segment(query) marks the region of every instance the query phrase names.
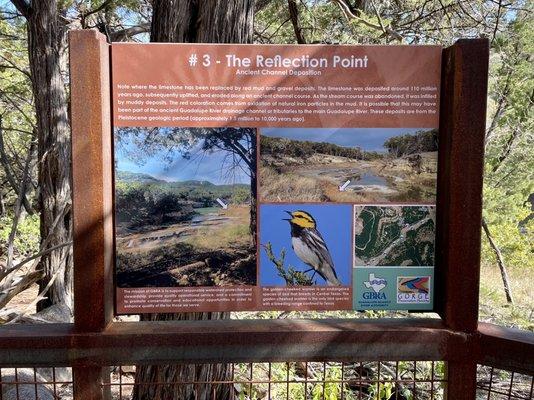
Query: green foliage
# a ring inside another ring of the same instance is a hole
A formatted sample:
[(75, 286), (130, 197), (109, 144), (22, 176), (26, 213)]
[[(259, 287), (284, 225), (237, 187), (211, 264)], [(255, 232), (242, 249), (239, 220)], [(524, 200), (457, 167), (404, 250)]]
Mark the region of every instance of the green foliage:
[(234, 205), (250, 203), (250, 187), (246, 185), (215, 185), (206, 181), (196, 181), (168, 182), (154, 178), (149, 175), (118, 171), (117, 176), (118, 180), (116, 186), (116, 209), (118, 222), (128, 223), (130, 227), (139, 227), (143, 225), (153, 225), (175, 223), (190, 220), (196, 213), (195, 209), (218, 206), (216, 199), (220, 198), (230, 202)]
[(250, 203), (251, 195), (250, 191), (247, 187), (241, 186), (237, 186), (233, 192), (230, 200), (232, 204), (245, 204)]
[[(0, 19), (0, 132), (2, 136), (7, 166), (0, 162), (0, 194), (6, 209), (5, 214), (0, 216), (0, 264), (7, 244), (7, 240), (13, 223), (14, 207), (18, 196), (7, 178), (9, 173), (17, 186), (22, 179), (24, 163), (31, 141), (35, 140), (33, 129), (35, 122), (33, 110), (33, 102), (29, 72), (25, 21), (18, 19)], [(23, 216), (19, 222), (14, 244), (14, 257), (25, 257), (37, 251), (40, 239), (39, 228), (39, 215)], [(32, 204), (36, 193), (34, 189), (37, 173), (35, 161), (29, 171), (32, 182), (27, 193), (27, 197)]]
[[(502, 33), (496, 37), (493, 48), (490, 73), (488, 127), (486, 139), (485, 179), (484, 190), (484, 216), (494, 240), (499, 247), (507, 266), (514, 268), (523, 268), (532, 267), (532, 258), (534, 254), (534, 213), (533, 204), (528, 201), (534, 190), (534, 158), (531, 153), (534, 146), (534, 115), (532, 111), (534, 100), (534, 70), (532, 66), (532, 54), (534, 54), (534, 19), (532, 11), (519, 11), (516, 16)], [(487, 240), (483, 236), (482, 259), (484, 263), (496, 265), (495, 255), (489, 247)]]
[[(314, 385), (312, 392), (312, 400), (337, 400), (341, 398), (342, 384), (338, 383), (342, 378), (342, 370), (341, 365), (328, 365), (325, 372), (323, 370), (324, 376), (324, 383)], [(344, 392), (345, 398), (350, 398), (351, 392), (349, 391)]]
[[(304, 390), (304, 385), (300, 384), (291, 384), (287, 386), (285, 384), (273, 385), (271, 392), (272, 399), (288, 399), (303, 400), (307, 398)], [(293, 381), (298, 379), (293, 363), (274, 363), (272, 366), (271, 374), (273, 381), (283, 382), (287, 380)]]
[[(15, 238), (14, 247), (15, 254), (21, 257), (26, 257), (38, 251), (40, 238), (39, 221), (39, 215), (32, 215), (20, 220), (18, 225), (17, 234)], [(6, 248), (8, 239), (12, 225), (12, 218), (8, 216), (0, 217), (0, 248), (2, 249)], [(2, 252), (0, 250), (0, 257), (2, 256)]]
[[(526, 202), (529, 192), (534, 192), (534, 185), (518, 181), (516, 190), (504, 190), (499, 187), (495, 188), (487, 184), (484, 188), (484, 214), (491, 233), (502, 254), (507, 266), (514, 268), (527, 268), (532, 266), (532, 258), (534, 254), (533, 240), (534, 234), (534, 219), (527, 219), (531, 212), (530, 203)], [(496, 265), (495, 255), (484, 236), (482, 242), (482, 258), (483, 262)], [(521, 225), (522, 220), (527, 222)]]
[(169, 182), (157, 179), (149, 175), (117, 170), (116, 199), (117, 218), (119, 222), (128, 222), (133, 226), (150, 223), (158, 224), (163, 223), (174, 223), (189, 220), (195, 213), (193, 209), (218, 206), (216, 198), (220, 198), (235, 204), (247, 204), (250, 200), (250, 186), (241, 184), (235, 185), (215, 185), (206, 181), (193, 181)]
[[(391, 382), (385, 382), (381, 383), (376, 383), (370, 386), (370, 393), (373, 399), (382, 400), (389, 400), (393, 394), (394, 388), (394, 384)], [(410, 395), (411, 397), (411, 392)]]
[(384, 143), (384, 147), (388, 148), (389, 153), (397, 157), (401, 157), (407, 155), (424, 152), (438, 151), (438, 132), (435, 128), (431, 130), (425, 130), (419, 131), (414, 134), (409, 134), (391, 137), (386, 141)]
[[(348, 13), (343, 11), (337, 2), (324, 0), (297, 1), (299, 27), (307, 43), (358, 44), (379, 44), (398, 43), (401, 39), (404, 44), (432, 44), (449, 45), (460, 38), (491, 37), (517, 15), (517, 10), (529, 3), (523, 0), (513, 1), (506, 4), (492, 1), (436, 1), (432, 2), (420, 0), (371, 2), (365, 1), (346, 2), (350, 9)], [(255, 15), (255, 41), (261, 43), (296, 43), (295, 33), (288, 13), (287, 0), (273, 0)]]
[[(378, 43), (382, 42), (379, 32), (355, 21), (351, 22), (346, 20), (339, 7), (332, 2), (322, 0), (311, 2), (297, 2), (299, 13), (299, 23), (302, 28), (302, 32), (307, 43), (338, 43), (342, 44), (359, 43)], [(294, 31), (288, 15), (287, 0), (273, 0), (256, 15), (255, 21), (256, 27), (255, 32), (256, 36), (255, 40), (260, 43), (296, 43)], [(365, 16), (371, 20), (374, 16)]]
[(165, 190), (161, 186), (153, 185), (136, 184), (123, 184), (117, 185), (116, 192), (116, 199), (117, 221), (127, 223), (131, 227), (138, 227), (144, 225), (156, 225), (184, 221), (190, 219), (194, 214), (192, 205), (171, 191)]
[(365, 152), (359, 148), (344, 147), (332, 143), (324, 142), (303, 141), (277, 137), (261, 136), (260, 141), (260, 150), (262, 154), (267, 154), (274, 157), (287, 156), (297, 158), (305, 159), (315, 154), (325, 154), (334, 156), (338, 156), (356, 159), (364, 159), (370, 156), (376, 156), (376, 154)]

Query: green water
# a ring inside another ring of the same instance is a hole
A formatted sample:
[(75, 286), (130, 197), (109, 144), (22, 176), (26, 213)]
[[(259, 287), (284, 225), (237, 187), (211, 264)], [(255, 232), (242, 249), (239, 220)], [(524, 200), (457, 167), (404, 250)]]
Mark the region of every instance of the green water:
[(205, 207), (203, 208), (195, 208), (194, 211), (199, 214), (202, 215), (204, 215), (212, 213), (216, 213), (220, 211), (221, 209), (221, 207)]

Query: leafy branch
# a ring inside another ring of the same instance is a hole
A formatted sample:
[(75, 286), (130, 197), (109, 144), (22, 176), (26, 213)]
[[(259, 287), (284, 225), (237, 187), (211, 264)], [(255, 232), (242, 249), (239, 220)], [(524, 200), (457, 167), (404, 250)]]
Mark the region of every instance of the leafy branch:
[(266, 254), (268, 258), (274, 265), (277, 270), (278, 274), (281, 278), (285, 280), (287, 286), (310, 286), (314, 284), (312, 280), (309, 276), (302, 272), (297, 270), (291, 265), (285, 266), (285, 256), (286, 254), (285, 249), (282, 249), (279, 258), (275, 255), (272, 248), (272, 244), (269, 242), (262, 246), (265, 250)]

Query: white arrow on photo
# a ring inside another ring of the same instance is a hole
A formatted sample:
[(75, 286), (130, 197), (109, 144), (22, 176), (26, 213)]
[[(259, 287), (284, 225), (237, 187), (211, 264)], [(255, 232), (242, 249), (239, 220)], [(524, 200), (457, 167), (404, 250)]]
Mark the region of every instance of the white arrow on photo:
[(226, 210), (228, 207), (228, 205), (223, 202), (220, 198), (217, 198), (216, 201), (220, 204), (222, 208)]
[(343, 185), (339, 186), (339, 190), (341, 191), (345, 191), (346, 187), (347, 188), (351, 181), (349, 180), (347, 180)]

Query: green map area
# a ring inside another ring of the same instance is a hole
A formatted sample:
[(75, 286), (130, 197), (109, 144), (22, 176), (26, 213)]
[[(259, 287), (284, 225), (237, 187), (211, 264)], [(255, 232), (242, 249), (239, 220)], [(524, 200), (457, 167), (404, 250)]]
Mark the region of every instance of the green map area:
[(434, 266), (435, 217), (435, 208), (431, 206), (363, 206), (355, 208), (355, 257), (354, 266)]

